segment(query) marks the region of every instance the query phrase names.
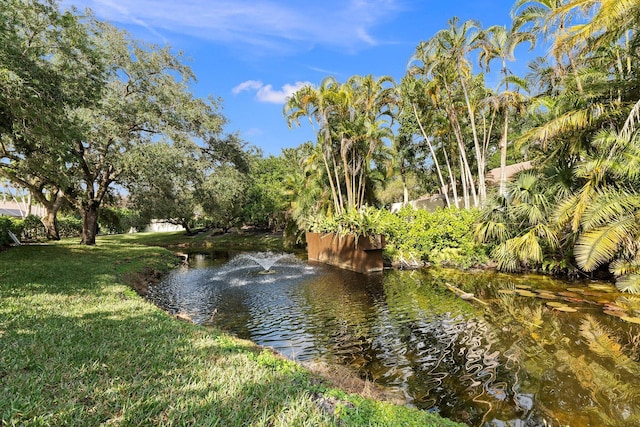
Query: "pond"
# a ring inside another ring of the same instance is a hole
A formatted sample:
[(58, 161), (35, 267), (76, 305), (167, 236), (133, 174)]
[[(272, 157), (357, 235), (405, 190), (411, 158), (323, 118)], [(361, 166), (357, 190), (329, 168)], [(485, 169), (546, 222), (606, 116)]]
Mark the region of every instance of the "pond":
[[(295, 361), (317, 361), (345, 366), (367, 379), (402, 394), (409, 404), (473, 426), (631, 426), (640, 424), (640, 297), (620, 293), (607, 282), (564, 282), (536, 275), (513, 276), (488, 272), (463, 272), (450, 270), (390, 271), (374, 275), (363, 275), (323, 265), (311, 264), (292, 255), (264, 253), (221, 253), (189, 254), (190, 266), (174, 271), (167, 279), (149, 290), (148, 298), (169, 312), (187, 315), (198, 324), (213, 324), (238, 336), (272, 348)], [(473, 294), (477, 299), (463, 299), (457, 289)], [(259, 264), (275, 262), (269, 269)]]

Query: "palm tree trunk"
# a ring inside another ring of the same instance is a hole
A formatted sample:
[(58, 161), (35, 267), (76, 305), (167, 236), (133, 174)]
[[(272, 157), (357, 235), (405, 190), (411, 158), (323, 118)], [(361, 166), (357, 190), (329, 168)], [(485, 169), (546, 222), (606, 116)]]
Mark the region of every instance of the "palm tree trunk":
[[(443, 151), (448, 172), (452, 192), (454, 199), (454, 203), (455, 207), (459, 209), (459, 201), (457, 189), (457, 185), (452, 169), (447, 152), (446, 148), (443, 146)], [(448, 203), (448, 207), (451, 207), (450, 202), (447, 195), (446, 197)], [(445, 192), (445, 196), (446, 194), (449, 192)]]
[(335, 212), (340, 213), (344, 212), (345, 208), (344, 197), (341, 185), (340, 184), (338, 163), (335, 158), (334, 153), (331, 153), (331, 160), (333, 168), (334, 175), (335, 181), (335, 187), (337, 191), (339, 202), (339, 209)]
[[(475, 120), (475, 115), (471, 105), (467, 88), (462, 76), (459, 63), (458, 64), (458, 73), (465, 100), (470, 121), (476, 154), (478, 178), (478, 194), (480, 205), (484, 205), (486, 198), (485, 167), (485, 155), (482, 151), (480, 146)], [(478, 206), (478, 202), (476, 199), (474, 202), (476, 206)]]
[(500, 143), (500, 168), (499, 191), (499, 196), (506, 196), (506, 167), (507, 153), (508, 131), (508, 111), (505, 111), (505, 115), (504, 122), (503, 132)]
[(341, 140), (341, 148), (340, 153), (342, 162), (344, 181), (346, 187), (347, 199), (347, 206), (348, 210), (349, 210), (355, 207), (354, 194), (354, 190), (353, 185), (352, 178), (349, 173), (348, 160), (347, 155), (349, 148), (346, 144), (348, 142), (344, 136)]
[[(424, 139), (427, 143), (436, 168), (438, 177), (442, 188), (444, 189), (446, 187), (437, 157), (434, 149), (430, 139), (426, 133), (418, 114), (415, 104), (412, 104), (414, 115), (418, 124)], [(445, 198), (448, 206), (451, 204), (448, 197), (447, 191), (444, 191)], [(404, 198), (408, 199), (408, 195)], [(405, 200), (405, 204), (409, 201)]]
[(403, 189), (403, 207), (407, 205), (409, 200), (409, 199), (406, 174), (406, 169), (403, 161), (403, 163), (400, 168), (400, 172), (402, 185)]
[(323, 147), (322, 149), (321, 147), (323, 160), (329, 181), (333, 199), (334, 207), (337, 213), (341, 213), (341, 204), (339, 200), (332, 176), (331, 170)]
[[(449, 106), (447, 109), (447, 115), (451, 123), (451, 126), (458, 145), (459, 152), (461, 159), (461, 170), (472, 176), (470, 168), (466, 154), (464, 142), (458, 119), (453, 106)], [(473, 196), (475, 206), (477, 206), (477, 195), (473, 179), (471, 179), (470, 184), (471, 195)], [(461, 181), (466, 183), (464, 178), (464, 174), (461, 173)], [(469, 193), (463, 189), (463, 194), (464, 192), (468, 198)]]
[(463, 160), (461, 152), (459, 156), (460, 166), (461, 182), (463, 189), (463, 197), (465, 210), (470, 208), (469, 202), (469, 194), (467, 185), (466, 172), (466, 168), (464, 167)]

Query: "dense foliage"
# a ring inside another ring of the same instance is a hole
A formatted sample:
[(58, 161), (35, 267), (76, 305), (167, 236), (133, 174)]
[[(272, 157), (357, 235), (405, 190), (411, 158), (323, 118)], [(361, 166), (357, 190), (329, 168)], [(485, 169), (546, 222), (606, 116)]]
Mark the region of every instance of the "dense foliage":
[(300, 119), (306, 117), (318, 127), (316, 143), (305, 152), (305, 167), (314, 172), (309, 177), (331, 191), (323, 193), (316, 202), (319, 208), (330, 214), (341, 214), (350, 210), (357, 210), (374, 200), (373, 187), (375, 181), (384, 179), (391, 158), (387, 143), (393, 135), (391, 126), (398, 99), (393, 80), (387, 76), (378, 79), (369, 76), (353, 76), (344, 83), (340, 83), (333, 77), (325, 78), (318, 88), (307, 85), (291, 96), (285, 105), (284, 112), (289, 125), (300, 124)]
[(487, 262), (486, 246), (475, 242), (473, 231), (481, 212), (477, 210), (439, 209), (433, 212), (421, 209), (415, 209), (409, 206), (401, 209), (397, 214), (384, 209), (369, 208), (358, 211), (350, 211), (331, 217), (317, 217), (309, 219), (305, 227), (311, 231), (322, 233), (335, 233), (342, 236), (349, 234), (357, 236), (366, 236), (381, 234), (386, 237), (385, 257), (396, 265), (418, 267), (428, 263), (432, 264), (467, 268), (479, 265)]
[[(132, 230), (142, 231), (148, 223), (143, 219), (138, 211), (126, 208), (113, 208), (106, 206), (100, 211), (99, 220), (99, 228), (101, 233), (106, 234), (116, 234), (127, 233)], [(82, 225), (80, 221), (80, 231)], [(59, 222), (59, 228), (61, 225), (59, 220)]]
[(5, 216), (0, 216), (0, 247), (6, 246), (14, 243), (9, 234), (11, 232), (17, 236), (21, 235), (24, 224), (23, 220), (18, 220), (11, 217)]
[(387, 213), (383, 221), (384, 227), (384, 233), (387, 237), (387, 245), (386, 252), (391, 259), (397, 262), (408, 264), (420, 262), (460, 267), (467, 267), (476, 266), (487, 262), (486, 248), (473, 239), (473, 230), (481, 212), (477, 210), (447, 209), (439, 209), (434, 212), (409, 208), (402, 208), (398, 214)]
[(267, 157), (253, 156), (251, 163), (251, 169), (248, 186), (245, 192), (245, 201), (242, 214), (244, 223), (261, 229), (282, 230), (288, 220), (287, 212), (290, 207), (291, 202), (286, 185), (290, 175), (297, 165), (291, 164), (284, 154), (278, 157), (272, 156)]
[[(449, 207), (479, 208), (484, 212), (474, 233), (479, 242), (486, 244), (501, 271), (533, 269), (556, 273), (586, 275), (608, 271), (623, 291), (640, 292), (640, 202), (639, 187), (640, 143), (639, 38), (636, 26), (640, 16), (640, 4), (631, 1), (517, 0), (512, 8), (513, 25), (483, 28), (478, 21), (453, 19), (431, 38), (419, 42), (402, 81), (395, 86), (388, 103), (370, 104), (379, 118), (388, 115), (400, 124), (393, 135), (386, 134), (394, 153), (388, 169), (400, 175), (407, 202), (407, 173), (430, 174), (436, 190), (443, 194)], [(351, 150), (353, 124), (366, 116), (360, 109), (357, 96), (349, 96), (348, 86), (327, 78), (318, 88), (303, 88), (291, 98), (284, 112), (290, 123), (309, 116), (318, 128), (316, 144), (300, 147), (310, 166), (304, 177), (319, 184), (308, 188), (331, 188), (331, 192), (316, 192), (316, 205), (307, 203), (307, 215), (343, 213), (341, 195), (353, 185), (352, 167), (340, 159)], [(527, 76), (517, 76), (509, 68), (518, 46), (534, 47), (541, 44), (550, 54), (531, 61)], [(429, 231), (420, 230), (422, 238), (414, 244), (426, 247), (431, 257), (443, 250), (431, 247)], [(508, 165), (527, 160), (524, 174), (507, 173)], [(501, 80), (496, 89), (486, 86), (487, 75)], [(500, 165), (490, 181), (487, 165)], [(375, 195), (365, 201), (374, 206), (378, 201)], [(340, 111), (351, 111), (354, 115), (340, 115)], [(379, 167), (368, 172), (380, 172), (385, 168)], [(385, 87), (384, 94), (392, 92), (391, 87)], [(437, 238), (448, 240), (445, 232)]]
[[(53, 0), (8, 0), (0, 4), (0, 176), (27, 190), (48, 212), (41, 220), (49, 238), (59, 238), (57, 212), (71, 206), (82, 219), (82, 242), (93, 244), (100, 224), (100, 211), (124, 186), (130, 205), (145, 220), (160, 218), (190, 227), (197, 224), (224, 228), (243, 225), (287, 230), (287, 236), (299, 236), (311, 217), (325, 216), (328, 221), (343, 221), (342, 230), (362, 226), (354, 213), (367, 206), (380, 206), (429, 192), (442, 194), (448, 207), (483, 210), (474, 236), (488, 247), (500, 270), (532, 269), (584, 275), (609, 271), (623, 290), (640, 293), (640, 194), (639, 79), (640, 45), (637, 30), (640, 6), (633, 1), (517, 0), (512, 8), (512, 25), (483, 28), (479, 22), (452, 17), (434, 36), (418, 41), (404, 76), (398, 83), (388, 76), (353, 76), (342, 82), (331, 76), (297, 91), (287, 100), (283, 112), (290, 127), (307, 118), (316, 130), (315, 139), (269, 159), (248, 151), (238, 136), (225, 134), (220, 99), (199, 99), (191, 93), (192, 71), (170, 48), (148, 45), (92, 16), (61, 10)], [(406, 218), (420, 225), (408, 232), (410, 247), (422, 247), (412, 256), (424, 261), (457, 257), (451, 252), (476, 253), (463, 242), (450, 242), (446, 222), (432, 219), (446, 229), (438, 236), (449, 249), (418, 239), (436, 239), (420, 216)], [(510, 70), (516, 51), (537, 46), (550, 53), (529, 63), (529, 74), (519, 77)], [(121, 231), (127, 228), (103, 215), (104, 231)], [(508, 174), (508, 166), (527, 160), (526, 174)], [(395, 248), (403, 258), (408, 250), (400, 243)], [(495, 89), (486, 82), (498, 80)]]
[(545, 37), (552, 42), (552, 55), (534, 62), (529, 80), (536, 91), (528, 101), (529, 109), (517, 140), (518, 146), (527, 150), (535, 168), (514, 180), (500, 196), (488, 204), (476, 234), (480, 240), (496, 246), (492, 253), (502, 270), (513, 271), (528, 268), (575, 274), (608, 271), (615, 276), (619, 289), (640, 293), (640, 271), (638, 169), (640, 158), (637, 121), (638, 115), (637, 65), (640, 61), (635, 23), (640, 15), (640, 8), (636, 2), (595, 1), (586, 3), (577, 1), (537, 2), (520, 0), (514, 7), (515, 21), (520, 28)]
[[(116, 184), (128, 186), (133, 199), (137, 196), (138, 208), (170, 218), (196, 215), (196, 208), (200, 203), (197, 185), (189, 184), (205, 181), (224, 161), (238, 166), (236, 151), (241, 151), (237, 139), (222, 132), (226, 119), (219, 112), (220, 100), (196, 98), (190, 90), (195, 77), (180, 55), (174, 54), (170, 48), (151, 45), (133, 39), (129, 34), (91, 16), (80, 16), (74, 11), (61, 11), (54, 0), (9, 0), (0, 4), (0, 104), (0, 175), (29, 191), (48, 210), (42, 221), (50, 238), (60, 238), (56, 221), (58, 212), (64, 203), (71, 204), (82, 218), (82, 242), (92, 246), (99, 228), (99, 210), (113, 195)], [(169, 182), (195, 200), (188, 213), (171, 211), (166, 207), (181, 208), (181, 203), (160, 203), (178, 199), (179, 191), (164, 191), (165, 200), (154, 199), (151, 206), (139, 204), (157, 187), (169, 187)], [(161, 150), (155, 147), (167, 147), (174, 164), (148, 162), (149, 152)], [(185, 181), (181, 162), (196, 163), (196, 174)]]

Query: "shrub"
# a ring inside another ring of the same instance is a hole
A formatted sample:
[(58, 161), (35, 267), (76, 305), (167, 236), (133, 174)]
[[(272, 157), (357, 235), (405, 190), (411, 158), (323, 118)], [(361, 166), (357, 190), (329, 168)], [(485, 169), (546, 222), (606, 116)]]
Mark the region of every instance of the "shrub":
[(123, 208), (113, 208), (105, 207), (100, 210), (99, 223), (100, 231), (105, 234), (120, 234), (129, 232), (133, 228), (141, 231), (147, 224), (142, 220), (139, 212), (134, 210)]
[(58, 231), (61, 238), (77, 237), (81, 234), (82, 230), (82, 220), (78, 218), (71, 216), (65, 216), (57, 218), (58, 227)]
[(367, 208), (359, 211), (355, 210), (351, 210), (335, 216), (329, 217), (314, 217), (307, 220), (306, 224), (309, 231), (321, 233), (335, 233), (343, 236), (349, 234), (357, 236), (355, 237), (369, 235), (382, 234), (383, 230), (382, 225), (382, 218), (385, 211), (372, 208)]
[(476, 264), (486, 262), (487, 256), (484, 247), (475, 243), (473, 235), (474, 224), (478, 221), (480, 212), (476, 210), (440, 209), (433, 212), (408, 207), (403, 209), (393, 218), (389, 218), (387, 230), (385, 234), (388, 240), (387, 245), (387, 250), (392, 259), (404, 258), (415, 259), (436, 264), (466, 267)]
[(8, 216), (0, 216), (0, 247), (9, 245), (13, 243), (13, 241), (9, 235), (9, 230), (17, 236), (21, 236), (24, 225), (24, 221), (20, 219), (16, 219)]
[(368, 208), (362, 211), (354, 211), (328, 218), (313, 218), (307, 222), (307, 229), (316, 232), (329, 232), (343, 235), (348, 234), (361, 235), (384, 234), (387, 242), (384, 256), (392, 261), (419, 261), (465, 268), (488, 261), (485, 246), (475, 242), (473, 231), (480, 214), (479, 210), (439, 209), (434, 212), (423, 210), (417, 210), (409, 206), (402, 209), (396, 214), (384, 209)]
[(23, 238), (29, 240), (35, 240), (46, 237), (46, 230), (41, 220), (38, 216), (32, 214), (23, 219), (23, 225), (24, 223), (22, 234)]

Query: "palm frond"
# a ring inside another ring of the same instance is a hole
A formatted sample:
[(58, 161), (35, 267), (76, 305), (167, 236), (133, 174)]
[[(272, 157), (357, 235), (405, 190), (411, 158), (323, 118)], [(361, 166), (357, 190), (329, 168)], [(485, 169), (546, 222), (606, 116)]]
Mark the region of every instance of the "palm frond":
[(616, 279), (616, 287), (622, 292), (626, 292), (634, 294), (640, 294), (640, 274), (637, 273), (633, 274), (628, 274), (620, 277)]
[(621, 258), (617, 259), (611, 263), (609, 267), (609, 271), (617, 277), (619, 277), (631, 274), (640, 273), (640, 253), (637, 253), (636, 256), (630, 259), (626, 258)]
[(482, 243), (486, 243), (494, 241), (499, 242), (503, 242), (510, 237), (509, 229), (505, 223), (502, 222), (486, 221), (477, 224), (475, 230), (475, 236), (476, 240)]
[(626, 361), (627, 359), (622, 350), (622, 345), (614, 338), (612, 333), (590, 315), (586, 315), (580, 326), (579, 332), (582, 337), (586, 339), (589, 349), (602, 357), (606, 357), (611, 358), (617, 361)]
[(536, 228), (535, 228), (522, 235), (511, 239), (513, 247), (514, 253), (521, 261), (528, 262), (539, 263), (543, 261), (544, 255), (543, 250), (536, 232)]
[(557, 223), (561, 227), (568, 224), (572, 222), (575, 215), (576, 206), (578, 202), (578, 195), (574, 194), (572, 195), (560, 200), (560, 201), (555, 207), (553, 217), (553, 221)]
[(557, 232), (552, 226), (542, 223), (535, 226), (531, 231), (539, 238), (548, 246), (553, 249), (559, 247), (559, 241)]
[(636, 226), (634, 216), (628, 216), (623, 218), (619, 218), (617, 222), (590, 230), (580, 235), (575, 245), (574, 252), (578, 266), (586, 271), (593, 271), (599, 266), (611, 261), (615, 256), (619, 250), (621, 245), (628, 237), (635, 226)]
[(598, 191), (590, 204), (584, 212), (581, 222), (581, 227), (585, 230), (589, 230), (615, 222), (618, 218), (626, 216), (631, 213), (640, 211), (640, 195), (623, 190), (610, 189), (606, 192)]
[(505, 76), (504, 81), (514, 85), (518, 88), (520, 88), (529, 93), (530, 85), (527, 79), (514, 75), (510, 75), (506, 77)]
[(571, 131), (582, 129), (588, 126), (592, 121), (592, 116), (589, 111), (585, 109), (581, 109), (565, 113), (558, 117), (548, 121), (544, 125), (534, 128), (530, 131), (523, 134), (523, 137), (530, 140), (541, 141), (543, 147), (546, 146), (546, 142), (559, 134)]
[(640, 121), (640, 99), (633, 107), (630, 112), (626, 121), (625, 122), (623, 127), (620, 132), (621, 137), (626, 138), (630, 138), (631, 134), (634, 133), (637, 128), (638, 124)]
[(575, 206), (574, 215), (571, 224), (572, 231), (577, 232), (580, 228), (580, 224), (582, 220), (583, 215), (585, 211), (590, 204), (593, 199), (595, 191), (596, 191), (593, 184), (593, 181), (587, 181), (580, 191), (577, 195)]
[(507, 240), (499, 245), (493, 250), (491, 254), (492, 258), (496, 260), (498, 270), (508, 272), (517, 272), (520, 266), (520, 262), (519, 258), (515, 254), (513, 247), (513, 240)]

